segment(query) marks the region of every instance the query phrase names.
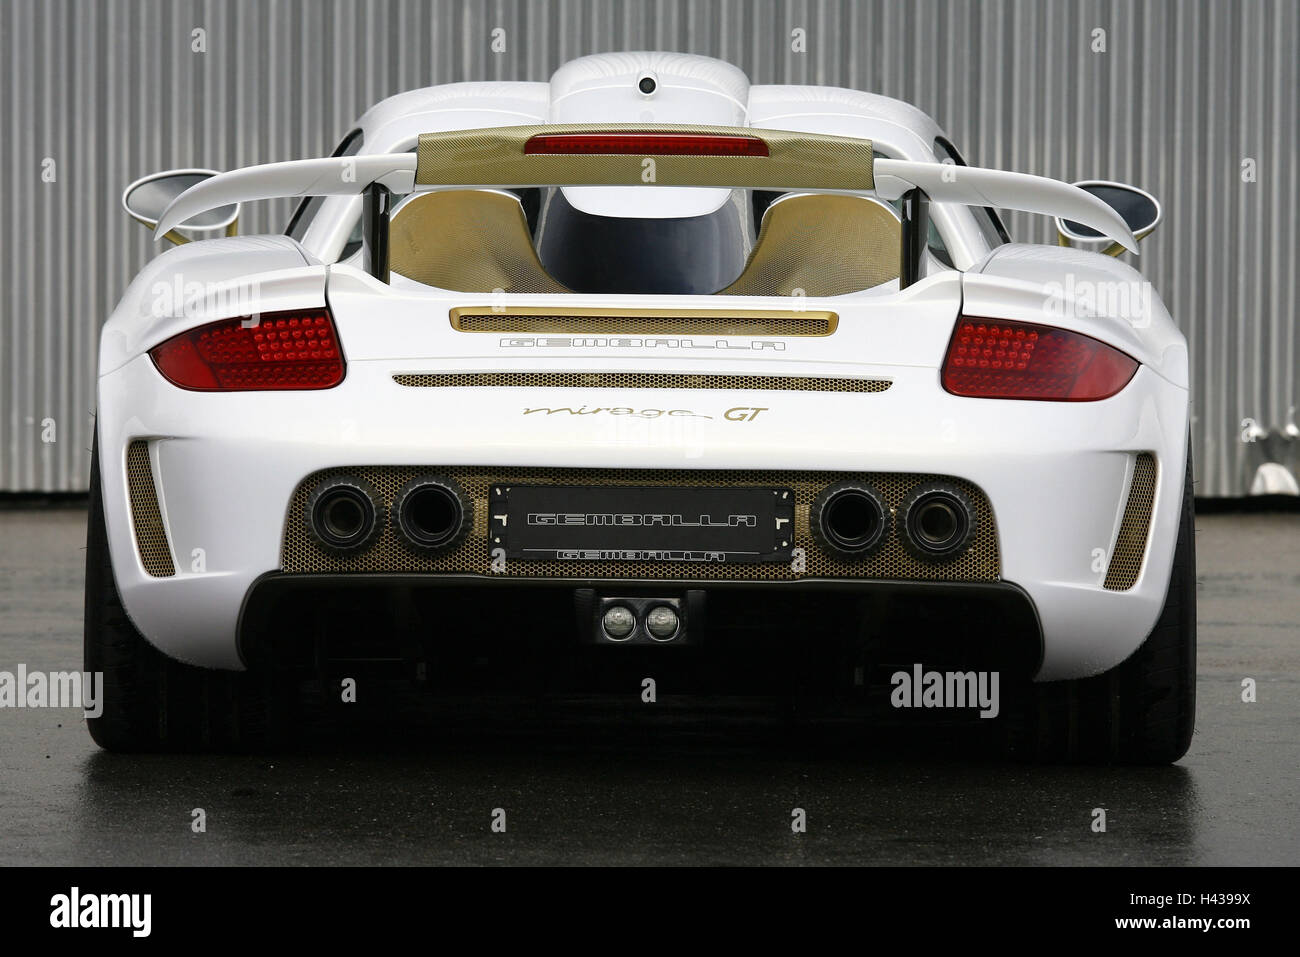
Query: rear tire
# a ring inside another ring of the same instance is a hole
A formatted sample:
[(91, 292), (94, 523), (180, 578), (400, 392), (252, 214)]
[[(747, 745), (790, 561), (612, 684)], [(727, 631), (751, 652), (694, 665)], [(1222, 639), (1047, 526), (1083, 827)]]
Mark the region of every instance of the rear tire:
[(107, 539), (96, 441), (92, 452), (86, 558), (84, 634), (84, 670), (103, 675), (96, 683), (102, 714), (86, 718), (90, 735), (101, 748), (117, 752), (210, 750), (245, 746), (261, 742), (265, 728), (265, 709), (253, 683), (246, 674), (203, 669), (178, 662), (157, 651), (132, 624), (122, 604), (115, 582)]
[(1042, 761), (1101, 762), (1139, 764), (1168, 764), (1181, 758), (1190, 746), (1195, 724), (1196, 665), (1196, 593), (1192, 464), (1188, 453), (1180, 523), (1166, 600), (1154, 628), (1136, 652), (1115, 668), (1093, 678), (1033, 685), (1026, 729), (1032, 734), (1026, 750)]

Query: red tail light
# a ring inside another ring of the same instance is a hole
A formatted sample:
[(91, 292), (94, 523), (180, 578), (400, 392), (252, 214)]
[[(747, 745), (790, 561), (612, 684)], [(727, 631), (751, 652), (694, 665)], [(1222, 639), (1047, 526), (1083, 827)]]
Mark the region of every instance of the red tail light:
[(153, 348), (149, 352), (161, 374), (178, 387), (199, 391), (299, 390), (331, 388), (343, 380), (345, 365), (328, 308), (266, 314), (257, 319), (244, 317), (218, 321), (181, 333)]
[(770, 154), (766, 142), (759, 137), (730, 134), (612, 133), (596, 134), (537, 134), (528, 139), (524, 146), (524, 154), (680, 155), (685, 156), (733, 156), (766, 157)]
[(1117, 393), (1129, 382), (1139, 365), (1133, 358), (1091, 337), (1049, 326), (963, 316), (958, 322), (943, 366), (942, 381), (946, 391), (960, 396), (1065, 401), (1088, 401), (1106, 398)]

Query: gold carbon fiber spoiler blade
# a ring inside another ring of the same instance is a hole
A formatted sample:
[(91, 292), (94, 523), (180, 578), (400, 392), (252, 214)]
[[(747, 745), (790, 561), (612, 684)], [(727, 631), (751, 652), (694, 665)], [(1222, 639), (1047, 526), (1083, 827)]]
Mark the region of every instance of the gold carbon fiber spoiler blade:
[(874, 188), (871, 140), (859, 138), (752, 128), (684, 125), (614, 124), (568, 124), (506, 127), (422, 134), (418, 139), (416, 185), (577, 186), (673, 186), (751, 188), (782, 190), (870, 191)]

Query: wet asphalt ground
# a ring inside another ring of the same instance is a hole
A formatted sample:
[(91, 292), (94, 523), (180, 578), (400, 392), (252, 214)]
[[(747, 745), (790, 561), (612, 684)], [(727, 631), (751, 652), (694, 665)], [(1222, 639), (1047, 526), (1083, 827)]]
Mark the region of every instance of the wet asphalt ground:
[[(971, 751), (947, 732), (795, 732), (736, 711), (693, 712), (667, 699), (656, 707), (610, 711), (588, 701), (565, 704), (543, 724), (485, 702), (469, 706), (453, 732), (394, 733), (366, 741), (323, 742), (272, 756), (119, 756), (97, 750), (78, 710), (0, 709), (0, 864), (442, 864), (635, 863), (1149, 865), (1300, 864), (1300, 514), (1207, 514), (1198, 518), (1200, 676), (1197, 732), (1189, 754), (1167, 768), (1034, 767)], [(0, 670), (80, 670), (84, 510), (0, 510)], [(1241, 701), (1242, 679), (1257, 681), (1257, 702)], [(790, 828), (795, 807), (806, 812), (806, 834)], [(1094, 808), (1106, 809), (1106, 832), (1093, 832)], [(204, 834), (190, 827), (199, 807), (207, 817)]]

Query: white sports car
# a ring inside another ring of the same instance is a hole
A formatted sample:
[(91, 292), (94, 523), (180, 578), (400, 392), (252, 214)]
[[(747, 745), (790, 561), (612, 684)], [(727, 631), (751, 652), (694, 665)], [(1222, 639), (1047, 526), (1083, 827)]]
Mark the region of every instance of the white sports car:
[[(1187, 345), (1159, 299), (1117, 254), (1155, 226), (1160, 208), (1144, 191), (1102, 180), (1079, 185), (967, 165), (930, 117), (897, 100), (835, 87), (751, 85), (740, 69), (714, 59), (666, 53), (612, 53), (570, 61), (547, 82), (456, 83), (397, 95), (368, 110), (332, 156), (228, 171), (177, 170), (137, 180), (122, 197), (128, 212), (178, 244), (143, 268), (102, 330), (86, 588), (85, 667), (104, 676), (104, 713), (88, 722), (98, 744), (120, 750), (240, 745), (264, 734), (273, 674), (308, 675), (330, 687), (370, 664), (438, 690), (486, 660), (570, 687), (612, 672), (634, 694), (644, 674), (680, 674), (683, 687), (890, 696), (890, 673), (999, 674), (1012, 746), (1044, 758), (1170, 762), (1187, 751), (1194, 722), (1195, 632)], [(239, 202), (303, 196), (285, 235), (235, 236)], [(1060, 246), (1012, 243), (995, 207), (1057, 216)]]

